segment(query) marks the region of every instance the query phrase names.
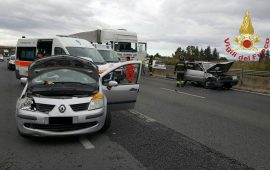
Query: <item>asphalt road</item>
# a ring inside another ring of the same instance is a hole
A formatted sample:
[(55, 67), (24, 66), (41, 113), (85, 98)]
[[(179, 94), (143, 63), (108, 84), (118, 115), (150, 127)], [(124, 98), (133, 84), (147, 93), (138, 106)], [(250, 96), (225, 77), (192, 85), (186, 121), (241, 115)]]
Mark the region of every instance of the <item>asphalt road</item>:
[(0, 116), (0, 169), (40, 169), (72, 169), (151, 169), (155, 170), (162, 169), (234, 169), (270, 169), (270, 115), (269, 111), (270, 97), (266, 96), (235, 91), (215, 90), (209, 90), (189, 85), (178, 91), (174, 91), (174, 81), (149, 77), (142, 77), (140, 92), (136, 106), (134, 110), (117, 112), (112, 112), (112, 127), (104, 134), (98, 133), (81, 136), (65, 138), (23, 138), (17, 134), (14, 114), (16, 101), (23, 88), (15, 77), (14, 72), (6, 70), (6, 63), (0, 63)]

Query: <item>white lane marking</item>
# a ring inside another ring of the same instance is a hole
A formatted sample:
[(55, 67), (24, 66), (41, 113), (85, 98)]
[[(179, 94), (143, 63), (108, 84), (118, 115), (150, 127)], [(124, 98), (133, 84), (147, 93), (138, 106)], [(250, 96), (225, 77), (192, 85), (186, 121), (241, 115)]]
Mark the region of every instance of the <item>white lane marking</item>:
[(238, 89), (231, 89), (235, 91), (236, 91), (249, 93), (254, 94), (262, 95), (266, 96), (270, 96), (270, 94), (266, 94), (257, 92), (249, 91)]
[(84, 147), (86, 149), (93, 149), (96, 147), (84, 136), (83, 136), (79, 138), (80, 142)]
[(174, 92), (181, 94), (183, 94), (195, 97), (200, 98), (206, 98), (202, 96), (201, 96), (188, 93), (177, 91), (170, 89), (165, 88), (161, 88), (161, 89), (169, 91)]
[(138, 117), (146, 121), (147, 122), (151, 123), (152, 122), (156, 122), (156, 120), (141, 113), (135, 110), (129, 110), (130, 113), (132, 113)]

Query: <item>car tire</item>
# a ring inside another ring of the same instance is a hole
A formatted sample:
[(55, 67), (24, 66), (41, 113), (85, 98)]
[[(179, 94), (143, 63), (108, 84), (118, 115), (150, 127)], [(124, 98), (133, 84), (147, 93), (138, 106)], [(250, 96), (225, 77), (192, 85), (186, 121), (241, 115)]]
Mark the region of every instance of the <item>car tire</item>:
[(203, 88), (210, 89), (210, 85), (208, 85), (212, 82), (211, 81), (210, 79), (206, 79), (203, 85), (205, 87)]
[(106, 129), (107, 131), (110, 127), (111, 123), (111, 115), (110, 111), (107, 111), (107, 113), (104, 125), (103, 126), (100, 131), (102, 133), (106, 132)]
[(21, 132), (18, 128), (17, 130), (19, 135), (24, 138), (29, 138), (30, 136)]
[(224, 84), (223, 88), (224, 87), (226, 89), (231, 89), (232, 87), (232, 85), (230, 84)]

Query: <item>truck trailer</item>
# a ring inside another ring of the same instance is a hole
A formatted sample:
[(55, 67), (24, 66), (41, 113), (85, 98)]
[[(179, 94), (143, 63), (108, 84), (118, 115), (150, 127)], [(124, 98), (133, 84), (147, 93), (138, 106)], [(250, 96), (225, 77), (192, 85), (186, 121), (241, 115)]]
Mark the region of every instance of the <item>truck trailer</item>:
[(70, 36), (79, 38), (84, 39), (92, 43), (94, 43), (110, 45), (113, 50), (117, 52), (121, 61), (126, 61), (127, 57), (130, 57), (132, 61), (133, 60), (141, 60), (145, 58), (147, 54), (147, 43), (143, 42), (138, 42), (137, 33), (128, 31), (124, 29), (115, 30), (111, 29), (99, 29), (95, 30), (85, 32), (82, 32), (70, 35)]

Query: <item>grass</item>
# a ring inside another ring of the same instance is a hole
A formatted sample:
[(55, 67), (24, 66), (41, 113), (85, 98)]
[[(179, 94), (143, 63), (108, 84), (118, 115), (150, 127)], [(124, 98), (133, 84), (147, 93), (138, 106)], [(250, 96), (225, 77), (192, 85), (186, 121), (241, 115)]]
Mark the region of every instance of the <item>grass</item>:
[(270, 62), (249, 62), (237, 61), (232, 65), (232, 69), (242, 69), (242, 68), (246, 70), (250, 70), (263, 71), (270, 71)]

